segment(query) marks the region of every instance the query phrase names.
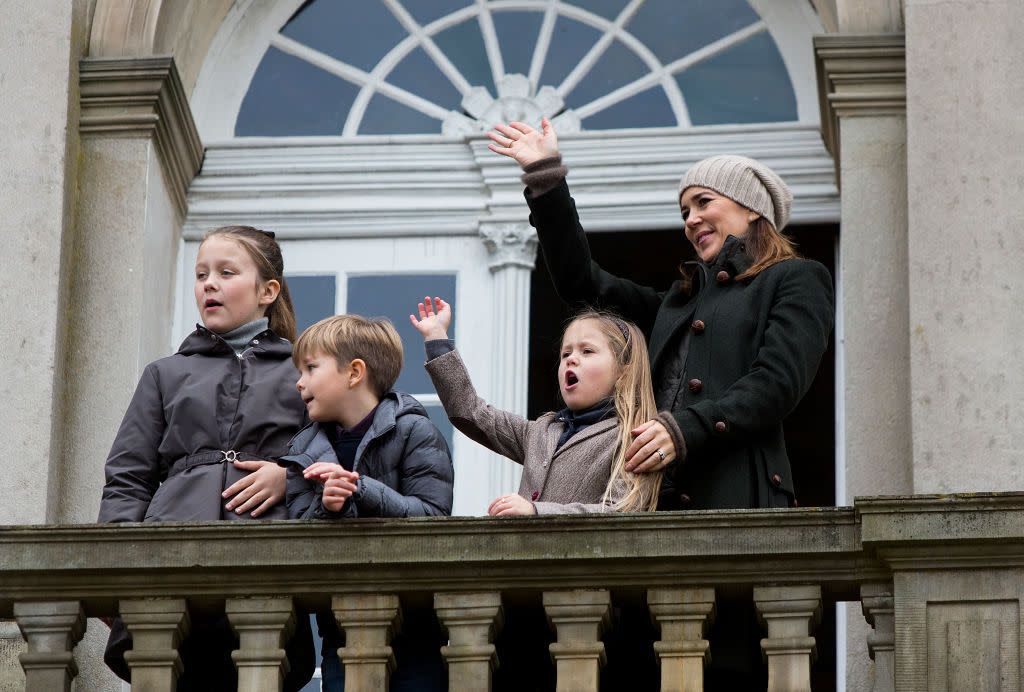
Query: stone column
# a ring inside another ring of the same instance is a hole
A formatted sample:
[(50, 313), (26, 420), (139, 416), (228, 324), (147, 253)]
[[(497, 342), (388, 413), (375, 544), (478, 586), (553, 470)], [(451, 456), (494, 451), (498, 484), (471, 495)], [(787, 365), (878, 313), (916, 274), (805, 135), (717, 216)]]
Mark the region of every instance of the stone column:
[(492, 671), (497, 667), (498, 661), (493, 640), (503, 625), (503, 612), (500, 592), (480, 592), (476, 593), (439, 593), (434, 596), (435, 612), (448, 633), (450, 642), (440, 650), (448, 666), (449, 689), (470, 692), (491, 692)]
[(72, 251), (75, 261), (70, 269), (70, 288), (75, 298), (74, 316), (69, 320), (69, 351), (61, 374), (66, 380), (68, 409), (64, 437), (61, 491), (54, 520), (73, 523), (95, 521), (103, 482), (103, 463), (144, 364), (171, 352), (171, 321), (175, 299), (177, 258), (188, 185), (202, 161), (202, 147), (172, 58), (157, 58), (85, 59), (80, 62), (81, 145), (76, 230)]
[(753, 596), (760, 616), (767, 626), (769, 636), (760, 642), (768, 661), (768, 692), (810, 692), (810, 667), (815, 653), (815, 639), (809, 634), (820, 618), (821, 591), (819, 586), (777, 586), (773, 587), (755, 587)]
[[(489, 254), (489, 267), (494, 278), (493, 309), (494, 320), (493, 385), (492, 404), (498, 407), (525, 416), (527, 412), (527, 381), (524, 374), (528, 371), (529, 346), (530, 290), (531, 273), (535, 265), (538, 243), (536, 232), (527, 221), (481, 222), (480, 236)], [(518, 488), (521, 475), (521, 465), (502, 463), (495, 471), (490, 496), (511, 492)]]
[(1024, 62), (1019, 29), (1024, 23), (1024, 4), (1018, 0), (991, 0), (981, 5), (970, 0), (927, 1), (904, 0), (907, 51), (908, 178), (910, 271), (911, 379), (913, 434), (914, 494), (1002, 490), (1024, 487), (1024, 415), (1020, 414), (1024, 382), (1024, 323), (1020, 315), (1024, 290), (1024, 234), (1020, 231), (1024, 210), (1024, 91), (1021, 84)]
[(177, 680), (182, 671), (182, 663), (178, 650), (179, 645), (188, 633), (190, 624), (185, 600), (179, 598), (126, 599), (119, 603), (119, 612), (133, 640), (133, 648), (125, 653), (125, 659), (130, 668), (133, 688), (150, 692), (174, 692)]
[(556, 629), (557, 641), (548, 646), (555, 661), (558, 692), (598, 691), (600, 670), (605, 662), (605, 647), (600, 638), (610, 619), (610, 593), (606, 590), (544, 591), (543, 604), (548, 618)]
[(35, 602), (15, 603), (13, 608), (16, 621), (28, 645), (28, 650), (18, 656), (25, 673), (25, 692), (49, 692), (59, 690), (69, 691), (73, 680), (78, 672), (73, 655), (73, 648), (85, 632), (85, 617), (80, 604), (76, 601), (59, 602)]
[[(855, 496), (911, 493), (913, 486), (910, 375), (909, 269), (907, 223), (907, 137), (904, 41), (902, 33), (857, 33), (815, 37), (824, 140), (835, 157), (841, 193), (841, 217), (836, 333), (841, 421), (839, 460), (845, 494), (836, 498), (837, 504), (851, 504)], [(872, 672), (865, 644), (868, 631), (856, 603), (846, 604), (846, 660), (848, 692), (865, 691)], [(858, 4), (848, 0), (841, 3), (845, 31), (898, 31), (889, 3), (880, 0), (874, 14), (878, 23), (868, 26), (868, 1)]]
[(861, 586), (861, 599), (864, 616), (873, 629), (867, 638), (868, 651), (874, 663), (874, 670), (872, 692), (895, 692), (894, 676), (895, 672), (895, 618), (893, 588), (892, 583), (870, 583)]
[(398, 596), (391, 594), (347, 594), (332, 598), (332, 608), (338, 624), (345, 632), (346, 646), (339, 649), (339, 655), (345, 668), (346, 681), (345, 688), (350, 691), (388, 690), (390, 673), (395, 669), (395, 659), (390, 643), (393, 634), (399, 631), (401, 626), (401, 615)]
[(254, 692), (280, 692), (289, 664), (284, 646), (295, 627), (295, 618), (291, 598), (233, 598), (226, 601), (225, 610), (232, 628), (239, 635), (240, 647), (230, 655), (238, 670), (238, 689)]
[(706, 629), (712, 622), (715, 603), (715, 593), (713, 588), (697, 588), (693, 589), (650, 589), (647, 593), (648, 606), (653, 620), (660, 629), (661, 639), (653, 644), (661, 665), (661, 691), (666, 692), (676, 691), (691, 692), (701, 692), (703, 688), (705, 664), (710, 661), (709, 642), (704, 637)]

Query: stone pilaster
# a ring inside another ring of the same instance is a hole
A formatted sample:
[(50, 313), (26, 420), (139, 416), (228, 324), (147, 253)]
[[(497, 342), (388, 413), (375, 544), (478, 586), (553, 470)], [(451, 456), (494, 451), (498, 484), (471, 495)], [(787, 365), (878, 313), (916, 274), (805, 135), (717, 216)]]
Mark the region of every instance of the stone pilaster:
[(126, 599), (119, 603), (119, 612), (133, 640), (133, 648), (125, 653), (125, 659), (130, 668), (133, 688), (150, 692), (174, 692), (177, 680), (182, 671), (182, 662), (177, 648), (189, 631), (190, 623), (185, 600), (179, 598)]
[(390, 673), (395, 669), (395, 659), (390, 643), (392, 636), (401, 629), (401, 614), (398, 596), (393, 594), (348, 594), (334, 597), (332, 601), (332, 609), (338, 624), (345, 632), (346, 646), (339, 649), (339, 655), (345, 667), (346, 689), (361, 690), (388, 690)]
[(776, 586), (772, 587), (755, 587), (753, 596), (760, 616), (767, 626), (769, 636), (761, 641), (762, 648), (768, 661), (768, 692), (810, 692), (810, 667), (815, 653), (815, 639), (809, 634), (820, 618), (821, 591), (819, 586)]
[(18, 657), (25, 673), (25, 692), (49, 692), (60, 690), (68, 692), (78, 671), (73, 655), (73, 648), (85, 632), (85, 617), (80, 604), (76, 601), (60, 602), (24, 602), (14, 604), (14, 614), (18, 625), (28, 645), (28, 649)]
[(277, 598), (233, 598), (226, 601), (225, 610), (232, 628), (238, 634), (240, 642), (239, 649), (232, 652), (231, 656), (238, 670), (238, 689), (254, 692), (280, 692), (284, 677), (290, 668), (284, 646), (295, 626), (295, 616), (290, 597)]
[(864, 616), (873, 629), (867, 638), (868, 651), (874, 663), (874, 671), (872, 692), (895, 692), (895, 617), (893, 587), (892, 583), (870, 583), (861, 586), (861, 599)]
[[(528, 369), (529, 351), (530, 279), (537, 255), (538, 242), (535, 230), (526, 221), (482, 222), (480, 229), (480, 236), (488, 252), (490, 268), (494, 282), (492, 315), (494, 315), (493, 362), (501, 365), (493, 370), (494, 385), (492, 403), (499, 408), (525, 416), (527, 411), (527, 382), (523, 375)], [(489, 497), (512, 492), (519, 486), (521, 466), (504, 462), (495, 469)]]
[(661, 688), (663, 692), (678, 691), (691, 692), (703, 690), (703, 673), (705, 664), (710, 661), (709, 643), (704, 637), (706, 629), (713, 620), (715, 593), (713, 588), (675, 589), (649, 589), (647, 593), (648, 606), (653, 620), (660, 629), (661, 639), (653, 644), (661, 666)]
[(608, 590), (544, 591), (543, 604), (548, 618), (556, 630), (557, 640), (549, 646), (556, 668), (557, 683), (555, 688), (559, 692), (581, 692), (598, 690), (600, 670), (606, 660), (604, 643), (600, 639), (602, 632), (609, 624), (611, 599)]
[(440, 649), (448, 667), (449, 689), (470, 692), (490, 692), (493, 672), (498, 662), (493, 640), (503, 625), (503, 612), (500, 592), (481, 592), (477, 593), (439, 593), (434, 595), (434, 605), (437, 616), (449, 633), (449, 644)]

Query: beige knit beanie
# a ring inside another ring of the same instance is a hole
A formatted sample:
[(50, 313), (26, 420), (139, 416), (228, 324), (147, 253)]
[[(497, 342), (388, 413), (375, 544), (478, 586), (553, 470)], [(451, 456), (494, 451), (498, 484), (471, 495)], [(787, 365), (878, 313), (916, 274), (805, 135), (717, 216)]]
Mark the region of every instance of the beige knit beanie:
[(793, 195), (783, 180), (772, 170), (756, 160), (736, 155), (720, 155), (704, 159), (693, 165), (682, 178), (679, 189), (679, 196), (688, 188), (696, 186), (709, 188), (766, 218), (780, 231), (788, 223)]

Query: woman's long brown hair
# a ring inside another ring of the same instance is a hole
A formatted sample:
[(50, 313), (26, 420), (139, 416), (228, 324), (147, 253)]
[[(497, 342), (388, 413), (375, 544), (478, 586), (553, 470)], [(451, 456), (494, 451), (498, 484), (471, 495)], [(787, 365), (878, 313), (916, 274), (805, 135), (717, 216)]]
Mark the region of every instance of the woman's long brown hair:
[[(752, 279), (766, 269), (782, 261), (800, 257), (793, 242), (786, 236), (776, 229), (772, 223), (763, 217), (759, 217), (750, 223), (748, 230), (742, 241), (746, 247), (746, 253), (753, 259), (753, 264), (746, 271), (735, 277), (738, 282)], [(686, 294), (692, 293), (692, 272), (682, 263), (679, 268), (681, 279), (681, 290)]]

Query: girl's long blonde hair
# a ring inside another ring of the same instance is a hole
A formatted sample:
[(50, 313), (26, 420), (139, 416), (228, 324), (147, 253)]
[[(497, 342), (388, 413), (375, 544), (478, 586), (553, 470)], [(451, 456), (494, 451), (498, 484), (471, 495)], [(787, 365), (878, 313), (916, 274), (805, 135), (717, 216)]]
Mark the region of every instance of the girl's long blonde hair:
[[(625, 470), (626, 452), (633, 440), (631, 430), (655, 418), (657, 414), (646, 342), (643, 334), (637, 326), (610, 313), (592, 310), (587, 310), (577, 315), (566, 325), (566, 329), (574, 323), (583, 320), (593, 320), (607, 339), (619, 370), (614, 387), (613, 398), (620, 431), (609, 478), (602, 500), (609, 509), (617, 511), (653, 511), (656, 506), (662, 478), (662, 473), (637, 474)], [(618, 501), (611, 500), (617, 493), (622, 495)]]

